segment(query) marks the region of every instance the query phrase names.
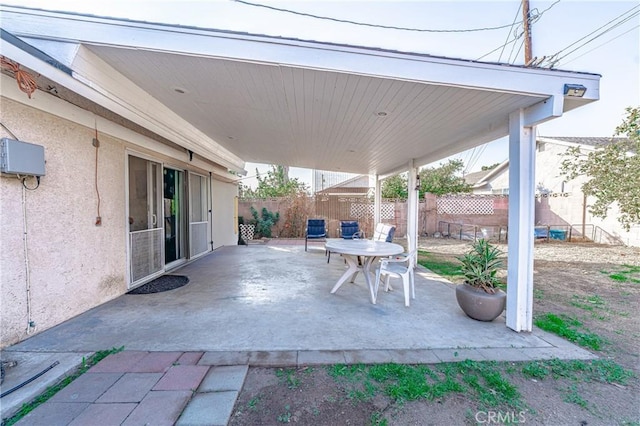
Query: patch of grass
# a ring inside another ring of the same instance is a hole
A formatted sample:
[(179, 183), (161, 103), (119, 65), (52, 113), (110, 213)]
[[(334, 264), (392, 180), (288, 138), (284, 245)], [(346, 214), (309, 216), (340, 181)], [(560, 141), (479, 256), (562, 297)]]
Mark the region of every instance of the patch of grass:
[(628, 278), (625, 274), (619, 273), (613, 273), (608, 276), (612, 279), (612, 280), (620, 282), (625, 282), (629, 279)]
[(120, 352), (124, 350), (124, 346), (121, 347), (98, 351), (85, 360), (83, 356), (81, 365), (75, 372), (70, 375), (65, 377), (61, 382), (49, 387), (40, 395), (31, 402), (23, 405), (15, 415), (3, 421), (2, 426), (12, 426), (40, 405), (44, 403), (58, 392), (68, 385), (91, 368), (109, 355)]
[(605, 339), (591, 332), (579, 321), (575, 318), (563, 314), (557, 315), (551, 313), (547, 313), (534, 318), (534, 324), (544, 330), (555, 334), (581, 346), (595, 350), (600, 350), (602, 346), (606, 343)]
[(458, 280), (464, 277), (461, 270), (461, 266), (459, 263), (442, 260), (430, 252), (419, 250), (418, 263), (422, 266), (452, 281)]
[(578, 392), (577, 387), (574, 383), (566, 389), (566, 393), (563, 399), (566, 402), (573, 403), (583, 408), (588, 408), (588, 403)]
[(371, 426), (387, 426), (388, 424), (387, 419), (382, 418), (382, 413), (375, 411), (377, 412), (375, 412), (371, 414), (370, 423)]
[(544, 297), (544, 290), (535, 288), (534, 287), (533, 294), (534, 299), (538, 300), (542, 300)]
[(285, 383), (289, 389), (295, 389), (301, 385), (301, 381), (297, 374), (296, 370), (292, 368), (284, 369), (280, 368), (275, 371), (276, 377), (279, 378), (281, 383)]
[(594, 360), (589, 362), (578, 360), (565, 360), (553, 359), (542, 361), (532, 361), (524, 364), (521, 371), (524, 376), (542, 380), (550, 376), (555, 379), (564, 378), (578, 382), (588, 382), (593, 380), (606, 383), (616, 383), (622, 385), (626, 385), (629, 379), (635, 376), (632, 370), (627, 370), (618, 364), (610, 360), (602, 359)]
[(622, 283), (629, 281), (633, 283), (640, 283), (640, 266), (630, 265), (627, 264), (623, 265), (624, 269), (609, 273), (608, 274), (609, 278), (615, 281)]
[(336, 364), (327, 367), (327, 373), (335, 379), (339, 378), (343, 378), (349, 381), (356, 381), (364, 377), (366, 370), (365, 364), (344, 365), (346, 364)]

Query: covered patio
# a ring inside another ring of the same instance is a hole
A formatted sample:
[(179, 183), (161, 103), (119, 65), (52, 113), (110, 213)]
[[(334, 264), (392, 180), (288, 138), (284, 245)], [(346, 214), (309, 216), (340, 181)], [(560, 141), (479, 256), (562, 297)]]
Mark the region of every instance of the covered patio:
[(155, 351), (204, 351), (206, 360), (212, 364), (305, 365), (319, 363), (388, 362), (429, 363), (467, 359), (486, 360), (524, 360), (552, 358), (592, 358), (590, 353), (538, 329), (533, 333), (516, 333), (504, 326), (504, 316), (488, 324), (467, 318), (456, 304), (453, 285), (423, 268), (418, 268), (416, 278), (416, 297), (409, 308), (404, 306), (401, 287), (387, 293), (381, 290), (375, 305), (370, 302), (363, 277), (359, 275), (353, 284), (344, 284), (335, 295), (329, 291), (345, 269), (345, 263), (335, 255), (327, 265), (322, 242), (313, 242), (307, 253), (302, 245), (258, 245), (222, 248), (174, 272), (189, 277), (190, 283), (183, 287), (165, 292), (145, 295), (125, 295), (9, 348), (13, 352), (88, 352), (123, 346), (128, 350)]
[[(216, 167), (210, 175), (233, 181), (243, 174), (246, 161), (375, 175), (376, 179), (374, 223), (380, 222), (381, 180), (398, 172), (408, 172), (408, 188), (414, 188), (419, 167), (508, 135), (510, 175), (507, 321), (480, 327), (452, 309), (450, 297), (437, 297), (435, 288), (451, 291), (446, 285), (423, 279), (418, 287), (419, 299), (409, 311), (393, 300), (397, 294), (381, 298), (378, 306), (370, 306), (357, 287), (347, 286), (334, 296), (325, 291), (341, 272), (336, 264), (328, 268), (321, 260), (282, 248), (252, 247), (250, 251), (227, 246), (183, 269), (193, 280), (189, 287), (168, 295), (142, 297), (122, 296), (71, 321), (20, 344), (30, 348), (45, 340), (55, 349), (58, 337), (71, 336), (67, 348), (82, 344), (94, 350), (117, 343), (107, 330), (127, 331), (128, 347), (147, 344), (175, 327), (175, 339), (158, 339), (158, 345), (189, 345), (189, 349), (243, 350), (264, 348), (272, 350), (376, 348), (383, 349), (480, 347), (494, 341), (497, 347), (527, 347), (530, 335), (517, 336), (507, 329), (531, 332), (533, 315), (533, 243), (535, 126), (599, 99), (599, 75), (431, 56), (424, 54), (257, 35), (3, 6), (3, 54), (73, 93), (69, 98), (96, 114), (86, 126), (108, 134), (118, 132), (101, 118), (112, 117), (126, 127), (144, 130), (180, 149), (184, 161)], [(410, 189), (407, 228), (414, 245), (417, 240), (417, 191)], [(237, 229), (237, 223), (220, 216), (226, 232)], [(465, 330), (465, 339), (455, 339), (453, 330)], [(223, 193), (231, 211), (232, 194)], [(252, 332), (261, 323), (268, 332)], [(447, 333), (442, 332), (443, 322), (452, 327)], [(89, 325), (93, 335), (81, 336)], [(276, 262), (268, 256), (284, 256)]]

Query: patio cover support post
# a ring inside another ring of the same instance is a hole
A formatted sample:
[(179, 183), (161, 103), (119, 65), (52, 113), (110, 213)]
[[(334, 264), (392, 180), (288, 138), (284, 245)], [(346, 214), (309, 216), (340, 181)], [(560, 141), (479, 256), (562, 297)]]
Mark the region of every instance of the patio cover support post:
[(408, 206), (407, 213), (407, 233), (409, 244), (408, 250), (409, 252), (417, 248), (418, 244), (417, 237), (418, 239), (418, 198), (419, 192), (415, 189), (417, 181), (416, 177), (419, 170), (415, 166), (415, 162), (413, 159), (409, 162), (408, 173), (408, 198), (407, 202)]
[(379, 179), (379, 175), (375, 174), (375, 181), (374, 204), (374, 229), (377, 224), (381, 222), (381, 180)]
[(508, 236), (508, 274), (506, 320), (506, 326), (518, 332), (532, 330), (533, 290), (533, 251), (535, 196), (535, 127), (525, 127), (525, 113), (522, 109), (510, 114), (509, 123), (509, 177)]

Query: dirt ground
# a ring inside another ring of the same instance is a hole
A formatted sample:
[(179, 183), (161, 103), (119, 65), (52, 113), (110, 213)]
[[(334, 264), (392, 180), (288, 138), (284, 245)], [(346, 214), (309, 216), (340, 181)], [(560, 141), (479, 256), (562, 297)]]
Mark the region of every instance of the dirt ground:
[[(629, 274), (630, 266), (640, 266), (640, 249), (584, 243), (550, 242), (536, 242), (534, 269), (534, 312), (536, 317), (545, 313), (562, 314), (579, 320), (584, 330), (600, 337), (606, 342), (596, 353), (602, 360), (608, 360), (636, 374), (623, 384), (598, 380), (592, 376), (559, 373), (536, 379), (522, 373), (525, 363), (500, 363), (490, 367), (498, 372), (516, 389), (519, 399), (493, 406), (486, 398), (470, 391), (471, 387), (439, 396), (409, 400), (395, 398), (376, 383), (354, 376), (336, 376), (334, 366), (294, 369), (251, 368), (233, 412), (230, 425), (277, 425), (287, 423), (307, 425), (426, 425), (507, 424), (556, 425), (640, 425), (640, 323), (638, 313), (640, 306), (640, 272), (634, 270)], [(445, 239), (421, 240), (420, 246), (442, 260), (455, 261), (455, 257), (468, 250), (468, 243)], [(441, 375), (443, 366), (428, 366)]]

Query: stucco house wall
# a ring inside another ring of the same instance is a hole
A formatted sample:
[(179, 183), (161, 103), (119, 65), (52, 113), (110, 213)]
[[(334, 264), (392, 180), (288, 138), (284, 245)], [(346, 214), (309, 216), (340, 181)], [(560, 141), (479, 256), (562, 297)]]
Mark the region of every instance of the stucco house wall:
[[(45, 146), (46, 173), (36, 190), (24, 190), (21, 182), (13, 176), (0, 177), (1, 211), (1, 241), (0, 268), (2, 272), (1, 341), (2, 347), (24, 339), (28, 334), (44, 330), (126, 292), (124, 166), (124, 146), (122, 142), (107, 136), (100, 137), (98, 177), (101, 200), (100, 213), (103, 225), (96, 227), (97, 201), (94, 178), (95, 150), (91, 143), (95, 133), (90, 129), (2, 97), (0, 103), (3, 124), (20, 140)], [(0, 131), (3, 137), (14, 138), (3, 127)], [(26, 219), (26, 245), (23, 233), (24, 226), (23, 215)], [(29, 179), (26, 184), (33, 186), (36, 179)], [(35, 327), (28, 327), (29, 319)]]
[[(128, 154), (139, 155), (209, 176), (205, 162), (189, 163), (187, 155), (101, 118), (43, 92), (36, 92), (32, 100), (10, 87), (4, 86), (0, 99), (1, 121), (8, 130), (0, 126), (0, 136), (45, 146), (46, 173), (37, 189), (27, 191), (15, 175), (1, 175), (0, 180), (0, 278), (1, 282), (0, 307), (0, 348), (16, 343), (121, 295), (128, 291), (126, 164)], [(216, 247), (238, 243), (234, 231), (234, 197), (237, 192), (236, 184), (214, 180), (210, 184), (212, 219), (209, 231)], [(95, 134), (93, 123), (97, 123), (100, 146), (98, 151), (97, 174), (100, 202), (101, 225), (97, 227), (96, 148), (91, 144)], [(35, 178), (29, 178), (26, 183), (29, 187), (36, 186)]]

